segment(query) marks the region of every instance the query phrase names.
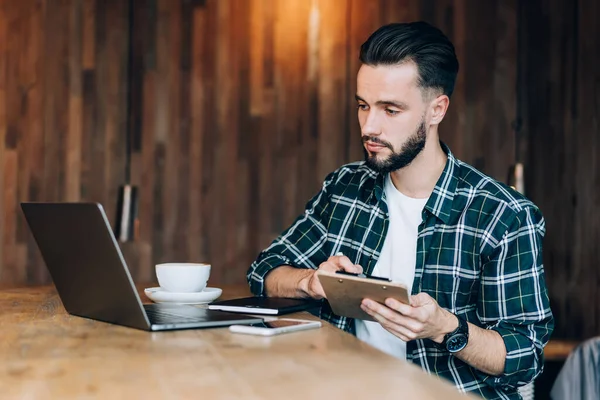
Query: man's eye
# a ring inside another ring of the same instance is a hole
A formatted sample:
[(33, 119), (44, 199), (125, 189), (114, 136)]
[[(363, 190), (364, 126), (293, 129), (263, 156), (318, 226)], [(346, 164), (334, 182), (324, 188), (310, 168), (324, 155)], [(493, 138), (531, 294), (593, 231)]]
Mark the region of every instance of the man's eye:
[(358, 109), (363, 110), (367, 110), (368, 108), (369, 107), (365, 104), (358, 104), (357, 107)]
[(396, 110), (386, 109), (386, 113), (389, 115), (393, 116), (399, 114), (400, 112)]

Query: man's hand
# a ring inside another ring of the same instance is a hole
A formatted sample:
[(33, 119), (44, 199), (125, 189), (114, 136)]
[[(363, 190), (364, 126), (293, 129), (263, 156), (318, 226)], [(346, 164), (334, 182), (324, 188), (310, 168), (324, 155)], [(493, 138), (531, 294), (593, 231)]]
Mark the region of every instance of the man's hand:
[(342, 271), (359, 274), (363, 271), (360, 265), (353, 264), (347, 256), (336, 256), (338, 255), (329, 257), (329, 259), (321, 264), (317, 270), (310, 270), (306, 278), (300, 283), (300, 287), (311, 297), (317, 299), (325, 298), (326, 296), (318, 277), (317, 271), (325, 271), (329, 272)]
[(385, 306), (370, 299), (364, 299), (361, 304), (361, 308), (370, 315), (377, 321), (388, 331), (406, 342), (417, 339), (429, 338), (438, 343), (442, 342), (446, 334), (455, 330), (458, 326), (458, 318), (446, 310), (440, 307), (436, 301), (426, 293), (420, 293), (411, 297), (411, 305), (407, 305), (391, 298), (386, 299)]

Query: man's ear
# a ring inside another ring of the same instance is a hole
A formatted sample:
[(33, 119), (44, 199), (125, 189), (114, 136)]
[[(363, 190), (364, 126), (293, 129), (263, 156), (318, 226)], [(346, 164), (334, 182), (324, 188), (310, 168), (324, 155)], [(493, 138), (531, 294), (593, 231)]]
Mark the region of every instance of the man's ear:
[(448, 95), (440, 95), (432, 100), (431, 105), (431, 120), (430, 124), (435, 125), (439, 124), (443, 119), (449, 106), (450, 101)]

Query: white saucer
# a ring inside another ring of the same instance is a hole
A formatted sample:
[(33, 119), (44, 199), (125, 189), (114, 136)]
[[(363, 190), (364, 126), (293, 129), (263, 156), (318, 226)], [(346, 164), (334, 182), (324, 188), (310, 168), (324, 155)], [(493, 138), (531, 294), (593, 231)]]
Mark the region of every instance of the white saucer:
[(216, 288), (206, 287), (203, 291), (199, 292), (183, 293), (169, 292), (159, 287), (155, 287), (151, 288), (147, 288), (143, 291), (147, 297), (153, 301), (159, 303), (197, 304), (207, 304), (217, 299), (222, 293), (222, 289)]

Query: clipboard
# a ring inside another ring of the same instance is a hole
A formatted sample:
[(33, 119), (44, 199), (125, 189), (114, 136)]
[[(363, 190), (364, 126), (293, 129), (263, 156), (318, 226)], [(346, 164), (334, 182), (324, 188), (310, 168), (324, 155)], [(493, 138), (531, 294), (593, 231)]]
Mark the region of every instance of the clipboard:
[(318, 271), (319, 280), (324, 290), (332, 310), (337, 315), (352, 318), (370, 321), (375, 321), (372, 317), (361, 309), (360, 304), (364, 298), (368, 298), (379, 303), (384, 304), (386, 298), (393, 298), (405, 304), (410, 304), (410, 295), (406, 286), (403, 284), (365, 277), (361, 277), (346, 273)]

